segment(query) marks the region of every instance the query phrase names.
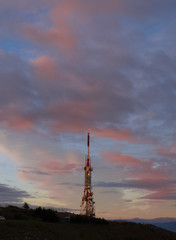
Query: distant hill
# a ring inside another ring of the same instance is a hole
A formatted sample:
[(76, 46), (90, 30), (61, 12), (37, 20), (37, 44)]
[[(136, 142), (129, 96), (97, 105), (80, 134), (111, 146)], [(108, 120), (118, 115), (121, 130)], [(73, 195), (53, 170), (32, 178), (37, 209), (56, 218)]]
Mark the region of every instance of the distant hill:
[(165, 223), (172, 222), (176, 222), (176, 218), (171, 218), (165, 217), (167, 218), (161, 218), (147, 219), (133, 218), (135, 219), (128, 219), (126, 220), (138, 223), (147, 223), (151, 224), (156, 223)]
[(132, 222), (138, 223), (151, 224), (164, 229), (171, 231), (176, 232), (176, 218), (161, 218), (149, 219), (145, 219), (136, 218), (132, 219), (118, 220), (114, 220), (119, 222), (123, 221)]
[(161, 228), (171, 231), (176, 232), (176, 222), (167, 222), (169, 223), (165, 222), (167, 223), (155, 223), (154, 225)]

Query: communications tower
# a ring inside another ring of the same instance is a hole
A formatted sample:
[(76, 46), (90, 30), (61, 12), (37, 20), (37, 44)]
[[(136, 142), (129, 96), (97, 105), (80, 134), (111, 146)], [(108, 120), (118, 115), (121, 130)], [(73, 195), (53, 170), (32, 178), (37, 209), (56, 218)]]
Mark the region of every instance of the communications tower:
[(95, 216), (95, 212), (94, 205), (95, 203), (93, 199), (93, 195), (91, 183), (91, 173), (93, 170), (93, 168), (91, 166), (91, 160), (89, 154), (89, 145), (90, 135), (88, 132), (87, 137), (87, 155), (85, 161), (85, 168), (84, 166), (85, 174), (84, 191), (83, 198), (82, 196), (81, 203), (81, 213), (82, 215), (91, 216)]

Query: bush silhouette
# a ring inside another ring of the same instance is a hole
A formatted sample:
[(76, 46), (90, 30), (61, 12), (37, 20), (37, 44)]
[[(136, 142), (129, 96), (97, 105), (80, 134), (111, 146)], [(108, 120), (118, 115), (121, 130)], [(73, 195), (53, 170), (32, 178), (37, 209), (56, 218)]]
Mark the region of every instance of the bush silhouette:
[(23, 206), (24, 209), (28, 210), (29, 208), (29, 207), (28, 203), (25, 202)]
[(70, 222), (75, 223), (91, 223), (102, 224), (106, 224), (109, 222), (105, 220), (106, 219), (100, 218), (91, 217), (84, 215), (73, 215), (72, 217), (71, 215)]
[(51, 209), (47, 209), (39, 207), (35, 209), (33, 215), (33, 216), (37, 218), (41, 218), (43, 221), (48, 222), (59, 222), (59, 218), (56, 213), (56, 212)]

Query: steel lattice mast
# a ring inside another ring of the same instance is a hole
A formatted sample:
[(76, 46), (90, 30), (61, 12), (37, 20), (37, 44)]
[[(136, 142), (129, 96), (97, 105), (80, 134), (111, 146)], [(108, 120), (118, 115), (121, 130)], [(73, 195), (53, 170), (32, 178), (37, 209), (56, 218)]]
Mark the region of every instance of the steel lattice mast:
[(81, 200), (81, 214), (88, 216), (95, 216), (95, 212), (94, 205), (93, 195), (91, 183), (91, 173), (93, 170), (93, 168), (91, 166), (91, 160), (89, 154), (89, 145), (90, 135), (88, 132), (87, 137), (87, 155), (85, 161), (85, 168), (84, 166), (85, 174), (84, 192), (84, 194)]

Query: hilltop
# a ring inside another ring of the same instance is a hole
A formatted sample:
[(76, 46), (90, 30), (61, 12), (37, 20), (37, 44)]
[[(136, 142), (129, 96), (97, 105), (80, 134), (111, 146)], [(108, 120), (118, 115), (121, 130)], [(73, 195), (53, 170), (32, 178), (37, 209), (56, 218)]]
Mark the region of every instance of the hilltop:
[[(75, 215), (77, 220), (73, 223), (71, 220), (70, 223), (61, 223), (61, 221), (53, 222), (47, 222), (47, 219), (43, 220), (40, 218), (33, 217), (30, 210), (12, 207), (7, 207), (9, 208), (3, 209), (4, 213), (7, 211), (10, 217), (10, 210), (11, 212), (11, 217), (16, 215), (18, 219), (11, 219), (4, 221), (0, 221), (0, 239), (3, 240), (56, 240), (60, 239), (69, 240), (89, 240), (87, 239), (96, 240), (116, 240), (150, 240), (176, 240), (176, 233), (170, 232), (152, 225), (139, 223), (119, 222), (104, 221), (99, 219), (91, 223), (81, 223), (79, 216)], [(26, 212), (26, 219), (22, 219), (25, 215)], [(2, 212), (2, 207), (0, 210), (0, 215)], [(21, 219), (19, 219), (20, 215)]]
[(106, 225), (96, 224), (80, 224), (72, 223), (68, 224), (64, 223), (49, 223), (37, 221), (9, 220), (0, 223), (1, 226), (0, 237), (1, 240), (56, 240), (60, 239), (69, 240), (89, 240), (87, 239), (96, 240), (116, 240), (114, 239), (123, 240), (171, 240), (176, 240), (176, 234), (159, 228), (152, 225), (148, 225), (133, 223), (113, 223), (111, 222)]

